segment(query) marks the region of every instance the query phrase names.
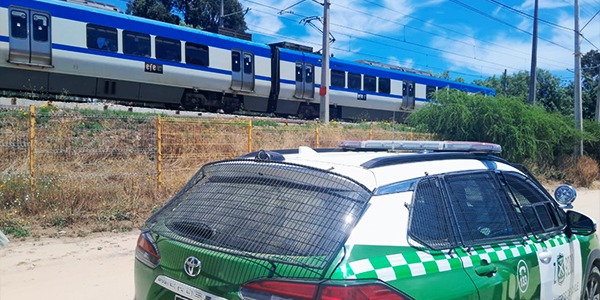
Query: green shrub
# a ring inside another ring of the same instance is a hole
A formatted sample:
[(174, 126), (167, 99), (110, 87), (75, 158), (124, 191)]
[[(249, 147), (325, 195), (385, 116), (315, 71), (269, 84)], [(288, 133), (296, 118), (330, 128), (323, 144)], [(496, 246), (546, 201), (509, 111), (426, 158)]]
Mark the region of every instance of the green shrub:
[(600, 163), (600, 123), (592, 120), (584, 120), (584, 131), (586, 135), (586, 139), (584, 141), (584, 149), (585, 153), (596, 161)]
[(419, 130), (423, 130), (437, 135), (440, 139), (490, 142), (500, 144), (503, 148), (502, 156), (512, 161), (519, 162), (529, 161), (541, 164), (554, 161), (557, 157), (572, 153), (576, 141), (583, 136), (575, 130), (571, 119), (558, 113), (549, 113), (541, 106), (536, 105), (532, 106), (525, 104), (518, 98), (490, 97), (478, 94), (472, 95), (462, 92), (444, 90), (436, 93), (438, 101), (415, 112), (408, 118), (407, 122)]

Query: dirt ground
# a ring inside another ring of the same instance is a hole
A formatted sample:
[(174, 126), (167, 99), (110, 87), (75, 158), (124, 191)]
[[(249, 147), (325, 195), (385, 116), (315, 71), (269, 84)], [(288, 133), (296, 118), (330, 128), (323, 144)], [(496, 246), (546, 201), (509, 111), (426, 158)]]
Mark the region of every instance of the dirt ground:
[[(0, 300), (30, 300), (47, 299), (78, 300), (133, 299), (133, 273), (134, 251), (139, 231), (133, 231), (122, 233), (99, 233), (77, 238), (70, 237), (30, 239), (11, 242), (8, 246), (0, 251)], [(574, 209), (585, 213), (597, 220), (600, 220), (600, 189), (591, 190), (579, 189), (577, 199), (574, 204)]]

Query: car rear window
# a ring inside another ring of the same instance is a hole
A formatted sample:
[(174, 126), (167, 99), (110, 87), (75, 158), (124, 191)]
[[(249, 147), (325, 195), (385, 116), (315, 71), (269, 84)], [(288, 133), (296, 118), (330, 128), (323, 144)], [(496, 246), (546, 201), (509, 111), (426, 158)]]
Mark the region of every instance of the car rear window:
[(329, 172), (281, 162), (235, 160), (205, 165), (194, 177), (166, 206), (149, 219), (147, 226), (160, 235), (199, 247), (270, 260), (319, 268), (324, 268), (338, 253), (364, 210), (371, 195), (369, 190), (351, 179)]

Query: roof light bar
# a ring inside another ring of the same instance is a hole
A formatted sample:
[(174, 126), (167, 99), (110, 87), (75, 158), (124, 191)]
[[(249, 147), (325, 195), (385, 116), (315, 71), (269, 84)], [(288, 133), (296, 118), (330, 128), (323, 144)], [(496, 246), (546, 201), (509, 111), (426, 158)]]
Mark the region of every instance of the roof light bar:
[(340, 148), (348, 150), (389, 150), (393, 151), (397, 150), (412, 151), (435, 152), (463, 152), (486, 153), (501, 153), (502, 149), (500, 145), (491, 143), (460, 141), (413, 141), (391, 140), (367, 140), (365, 141), (343, 141), (338, 144)]

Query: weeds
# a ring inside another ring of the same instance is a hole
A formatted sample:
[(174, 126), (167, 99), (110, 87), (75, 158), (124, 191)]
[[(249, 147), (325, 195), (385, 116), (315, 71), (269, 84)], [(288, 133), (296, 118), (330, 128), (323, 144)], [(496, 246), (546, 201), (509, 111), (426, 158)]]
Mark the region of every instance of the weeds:
[[(163, 117), (160, 162), (158, 156), (156, 116), (110, 111), (65, 111), (53, 106), (47, 106), (35, 114), (39, 122), (35, 128), (35, 151), (32, 165), (28, 154), (29, 144), (29, 111), (0, 112), (0, 133), (5, 141), (14, 141), (0, 147), (0, 229), (16, 237), (29, 236), (35, 228), (60, 229), (71, 227), (85, 228), (89, 231), (123, 231), (137, 227), (176, 193), (203, 164), (211, 161), (235, 158), (250, 151), (283, 149), (304, 146), (328, 148), (336, 147), (340, 140), (390, 139), (405, 140), (431, 140), (432, 134), (420, 133), (431, 128), (414, 129), (393, 123), (375, 123), (345, 124), (334, 122), (327, 126), (314, 124), (285, 126), (269, 121), (253, 121), (252, 136), (248, 138), (248, 122), (237, 120), (205, 120)], [(507, 150), (516, 145), (526, 148), (533, 142), (514, 128), (500, 128), (487, 123), (499, 120), (488, 113), (478, 124), (480, 130), (470, 130), (471, 134), (493, 133), (492, 137), (514, 132), (516, 136), (501, 140)], [(457, 106), (448, 110), (455, 119), (443, 120), (428, 117), (433, 125), (445, 127), (455, 135), (443, 135), (447, 137), (465, 137), (464, 129), (449, 127), (452, 123), (469, 124), (472, 110)], [(591, 161), (582, 161), (573, 165), (572, 181), (587, 184), (594, 172), (584, 173), (582, 166), (591, 165)], [(545, 137), (551, 137), (556, 127), (527, 123), (523, 132), (543, 131)], [(546, 138), (534, 147), (549, 152), (561, 139)], [(567, 178), (558, 168), (550, 164), (541, 171), (562, 179)], [(539, 155), (532, 155), (527, 150), (513, 154), (539, 159)], [(79, 236), (86, 235), (86, 230), (73, 231)], [(31, 166), (34, 171), (34, 178), (29, 177)], [(516, 123), (521, 118), (513, 111)], [(553, 156), (562, 151), (551, 150)], [(159, 174), (158, 161), (161, 167)]]

